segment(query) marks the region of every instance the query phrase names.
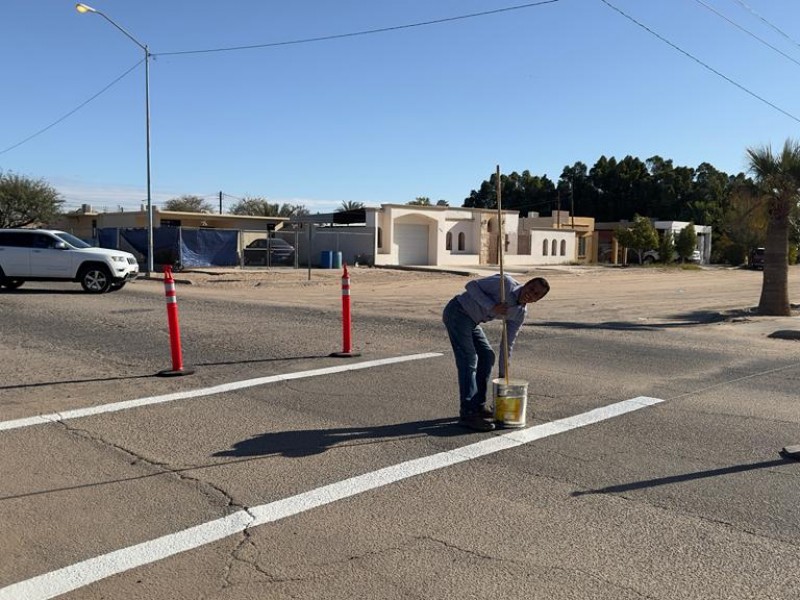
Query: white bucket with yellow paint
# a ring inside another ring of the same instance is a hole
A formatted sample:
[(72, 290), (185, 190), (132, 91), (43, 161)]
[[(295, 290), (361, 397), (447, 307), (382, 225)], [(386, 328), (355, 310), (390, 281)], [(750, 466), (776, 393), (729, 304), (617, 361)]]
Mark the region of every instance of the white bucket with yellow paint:
[(526, 423), (527, 393), (528, 381), (513, 379), (498, 378), (492, 380), (494, 391), (494, 417), (499, 426), (506, 428), (520, 428), (525, 427)]

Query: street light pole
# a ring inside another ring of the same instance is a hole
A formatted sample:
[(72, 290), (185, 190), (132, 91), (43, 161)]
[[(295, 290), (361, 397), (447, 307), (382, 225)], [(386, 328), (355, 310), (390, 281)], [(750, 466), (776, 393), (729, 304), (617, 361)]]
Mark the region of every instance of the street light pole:
[(141, 43), (127, 31), (102, 12), (84, 3), (76, 3), (76, 10), (81, 14), (92, 13), (100, 15), (144, 51), (145, 59), (145, 92), (146, 114), (146, 159), (147, 209), (147, 272), (148, 278), (154, 270), (153, 241), (153, 215), (151, 181), (150, 103), (149, 86), (149, 63), (151, 55), (148, 46)]

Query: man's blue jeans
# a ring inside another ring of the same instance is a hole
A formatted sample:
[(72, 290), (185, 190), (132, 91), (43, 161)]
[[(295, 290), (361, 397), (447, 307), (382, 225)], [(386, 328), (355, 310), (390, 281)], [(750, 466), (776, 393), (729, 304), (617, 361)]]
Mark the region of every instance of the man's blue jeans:
[(453, 348), (458, 377), (460, 400), (460, 417), (476, 415), (482, 409), (486, 407), (487, 391), (495, 359), (495, 354), (482, 328), (467, 315), (457, 299), (453, 298), (446, 306), (443, 313), (443, 319)]

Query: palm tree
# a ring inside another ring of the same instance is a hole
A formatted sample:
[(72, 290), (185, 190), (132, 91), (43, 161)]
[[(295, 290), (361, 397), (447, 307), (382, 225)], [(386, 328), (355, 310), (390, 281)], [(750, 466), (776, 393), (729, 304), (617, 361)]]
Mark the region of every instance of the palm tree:
[(788, 293), (788, 239), (791, 213), (796, 210), (800, 199), (800, 143), (791, 139), (787, 139), (780, 154), (776, 155), (769, 146), (747, 148), (748, 167), (768, 205), (768, 218), (765, 249), (762, 290), (758, 308), (761, 314), (779, 316), (791, 316), (791, 309)]
[(340, 207), (334, 212), (345, 212), (359, 209), (364, 208), (364, 204), (362, 202), (354, 201), (342, 201)]

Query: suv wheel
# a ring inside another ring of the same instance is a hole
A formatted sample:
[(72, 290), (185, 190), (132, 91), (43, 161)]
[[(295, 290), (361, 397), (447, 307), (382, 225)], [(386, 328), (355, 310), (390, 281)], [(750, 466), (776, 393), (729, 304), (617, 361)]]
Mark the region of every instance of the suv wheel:
[(1, 267), (0, 270), (0, 288), (6, 288), (10, 290), (16, 289), (20, 287), (24, 282), (24, 280), (9, 278), (6, 277)]
[(18, 289), (24, 282), (24, 280), (18, 279), (12, 279), (4, 278), (0, 283), (0, 287), (4, 287), (10, 290)]
[(108, 291), (112, 284), (110, 272), (105, 266), (100, 265), (96, 266), (90, 266), (84, 270), (80, 278), (81, 285), (86, 292), (96, 294), (100, 294)]

